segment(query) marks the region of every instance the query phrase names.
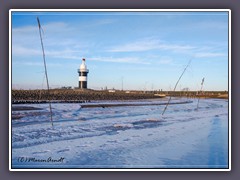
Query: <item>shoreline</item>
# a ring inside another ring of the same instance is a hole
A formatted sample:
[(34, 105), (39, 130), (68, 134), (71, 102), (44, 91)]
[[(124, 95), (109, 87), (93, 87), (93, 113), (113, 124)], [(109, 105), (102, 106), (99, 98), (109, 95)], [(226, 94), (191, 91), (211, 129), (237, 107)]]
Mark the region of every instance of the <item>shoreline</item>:
[(126, 100), (134, 100), (155, 99), (164, 98), (170, 96), (175, 97), (198, 98), (209, 98), (224, 99), (228, 99), (228, 92), (222, 91), (223, 92), (218, 91), (214, 92), (211, 91), (202, 93), (203, 92), (191, 91), (186, 92), (180, 91), (145, 91), (147, 92), (141, 91), (123, 91), (117, 90), (113, 92), (105, 90), (103, 91), (88, 90), (70, 89), (67, 90), (63, 89), (51, 89), (49, 94), (47, 90), (12, 90), (12, 104), (32, 104), (47, 103), (50, 101), (53, 103), (86, 103), (94, 101), (115, 100), (123, 101)]
[[(168, 102), (163, 102), (161, 103), (110, 103), (112, 104), (104, 103), (100, 103), (84, 104), (80, 105), (82, 109), (83, 108), (96, 108), (100, 107), (104, 108), (111, 107), (115, 107), (138, 106), (149, 106), (166, 105), (167, 103)], [(12, 111), (25, 111), (38, 110), (42, 110), (42, 108), (38, 108), (30, 106), (14, 106), (13, 108), (12, 106)], [(173, 105), (184, 104), (192, 103), (194, 101), (181, 101), (179, 102), (170, 102), (169, 105)]]

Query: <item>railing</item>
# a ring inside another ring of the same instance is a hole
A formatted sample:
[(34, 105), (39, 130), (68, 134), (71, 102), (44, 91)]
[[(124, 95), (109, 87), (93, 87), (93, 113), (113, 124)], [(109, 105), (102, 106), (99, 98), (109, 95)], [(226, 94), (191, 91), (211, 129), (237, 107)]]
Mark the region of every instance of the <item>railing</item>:
[(84, 69), (78, 69), (78, 73), (81, 72), (87, 72), (88, 74), (89, 70), (88, 69), (82, 70)]

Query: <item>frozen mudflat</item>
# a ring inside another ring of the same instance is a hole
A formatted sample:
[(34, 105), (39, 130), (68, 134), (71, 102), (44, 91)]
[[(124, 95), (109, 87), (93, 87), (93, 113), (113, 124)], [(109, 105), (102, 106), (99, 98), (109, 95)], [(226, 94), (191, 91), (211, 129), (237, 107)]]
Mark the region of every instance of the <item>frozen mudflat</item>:
[[(165, 106), (154, 105), (146, 106), (128, 106), (100, 108), (81, 108), (81, 104), (52, 104), (53, 110), (54, 127), (51, 126), (49, 113), (48, 104), (35, 104), (23, 105), (42, 109), (25, 110), (12, 112), (12, 168), (228, 168), (228, 100), (218, 99), (201, 99), (197, 110), (197, 99), (191, 99), (193, 103), (169, 105), (167, 110), (163, 116), (161, 114)], [(159, 102), (159, 99), (138, 101), (140, 103), (148, 103)], [(186, 101), (183, 97), (182, 99), (172, 99), (171, 102)], [(136, 103), (137, 101), (132, 101), (128, 103)], [(104, 103), (114, 103), (105, 101)], [(17, 107), (22, 105), (12, 105)]]

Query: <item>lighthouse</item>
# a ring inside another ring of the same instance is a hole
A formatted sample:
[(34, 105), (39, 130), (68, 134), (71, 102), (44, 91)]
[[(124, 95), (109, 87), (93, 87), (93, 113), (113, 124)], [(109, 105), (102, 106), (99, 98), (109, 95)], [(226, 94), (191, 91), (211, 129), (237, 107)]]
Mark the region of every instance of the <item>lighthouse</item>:
[(88, 72), (89, 72), (85, 63), (85, 58), (82, 59), (82, 64), (80, 65), (80, 69), (78, 69), (79, 77), (79, 88), (82, 89), (87, 89), (87, 76)]

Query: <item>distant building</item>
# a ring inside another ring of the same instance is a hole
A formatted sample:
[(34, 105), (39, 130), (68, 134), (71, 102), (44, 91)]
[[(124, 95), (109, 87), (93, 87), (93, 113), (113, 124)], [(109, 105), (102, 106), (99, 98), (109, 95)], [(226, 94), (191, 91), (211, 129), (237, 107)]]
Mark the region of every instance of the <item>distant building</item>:
[(80, 69), (78, 69), (79, 77), (79, 88), (82, 89), (87, 89), (87, 75), (89, 71), (87, 68), (86, 64), (85, 63), (85, 58), (82, 59), (82, 64), (80, 65)]
[(65, 86), (61, 87), (61, 89), (72, 89), (72, 87), (70, 86)]

